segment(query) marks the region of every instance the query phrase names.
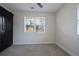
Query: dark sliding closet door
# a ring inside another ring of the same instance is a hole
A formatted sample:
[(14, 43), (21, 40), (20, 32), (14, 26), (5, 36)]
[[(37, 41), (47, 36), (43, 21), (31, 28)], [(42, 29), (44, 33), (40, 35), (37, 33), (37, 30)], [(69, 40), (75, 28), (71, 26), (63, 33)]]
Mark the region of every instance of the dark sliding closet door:
[(0, 6), (0, 51), (1, 51), (10, 46), (11, 44), (12, 46), (13, 40), (13, 14), (9, 12)]

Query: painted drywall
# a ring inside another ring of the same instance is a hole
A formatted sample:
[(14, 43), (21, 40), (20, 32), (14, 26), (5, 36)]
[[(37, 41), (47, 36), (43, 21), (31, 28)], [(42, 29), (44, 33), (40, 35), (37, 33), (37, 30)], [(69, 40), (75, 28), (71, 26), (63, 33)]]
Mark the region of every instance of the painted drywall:
[[(16, 44), (44, 44), (55, 43), (55, 17), (54, 13), (44, 13), (38, 12), (40, 13), (36, 12), (21, 12), (17, 11), (19, 12), (14, 12), (14, 18), (13, 23), (14, 21), (13, 28), (13, 41), (14, 39), (13, 43)], [(45, 18), (46, 22), (46, 28), (45, 33), (41, 33), (31, 32), (24, 32), (24, 16), (33, 17), (45, 17), (46, 19)]]
[(77, 38), (76, 33), (76, 17), (77, 19), (76, 13), (77, 9), (76, 11), (76, 4), (65, 4), (56, 14), (56, 44), (62, 48), (66, 51), (71, 55), (79, 55), (79, 38)]

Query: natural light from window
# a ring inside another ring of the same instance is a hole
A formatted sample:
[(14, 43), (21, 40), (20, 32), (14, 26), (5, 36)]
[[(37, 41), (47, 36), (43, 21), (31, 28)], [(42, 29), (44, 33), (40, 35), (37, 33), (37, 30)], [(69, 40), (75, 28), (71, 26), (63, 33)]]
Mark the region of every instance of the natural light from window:
[(79, 35), (79, 5), (77, 5), (77, 35)]
[(24, 32), (45, 32), (45, 17), (24, 17)]

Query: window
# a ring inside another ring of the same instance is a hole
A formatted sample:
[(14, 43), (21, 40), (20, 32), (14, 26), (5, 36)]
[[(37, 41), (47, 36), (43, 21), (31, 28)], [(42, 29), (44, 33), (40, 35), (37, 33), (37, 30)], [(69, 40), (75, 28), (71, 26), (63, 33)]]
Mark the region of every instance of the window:
[(79, 35), (79, 5), (77, 5), (77, 35)]
[(24, 17), (24, 32), (45, 32), (45, 17)]

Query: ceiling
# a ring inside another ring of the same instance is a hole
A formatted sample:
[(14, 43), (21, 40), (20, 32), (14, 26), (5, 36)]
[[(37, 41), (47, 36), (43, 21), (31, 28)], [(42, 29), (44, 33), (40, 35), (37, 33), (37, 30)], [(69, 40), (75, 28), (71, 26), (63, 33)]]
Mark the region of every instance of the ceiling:
[(43, 8), (41, 8), (35, 3), (3, 3), (1, 4), (8, 8), (12, 11), (28, 11), (41, 12), (55, 12), (64, 4), (62, 3), (41, 3), (43, 6)]

